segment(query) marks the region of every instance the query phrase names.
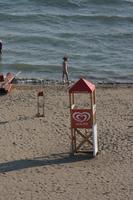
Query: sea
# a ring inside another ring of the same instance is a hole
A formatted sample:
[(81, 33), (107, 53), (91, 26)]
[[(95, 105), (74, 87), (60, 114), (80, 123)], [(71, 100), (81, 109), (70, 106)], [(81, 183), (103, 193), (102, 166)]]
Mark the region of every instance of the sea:
[(20, 71), (19, 78), (32, 79), (57, 80), (62, 80), (62, 64), (64, 55), (68, 56), (68, 61), (69, 65), (68, 69), (69, 73), (69, 79), (73, 81), (77, 80), (82, 77), (95, 83), (133, 83), (133, 0), (0, 0), (0, 39), (3, 44), (3, 52), (0, 58), (0, 72), (4, 73), (11, 72), (16, 74)]

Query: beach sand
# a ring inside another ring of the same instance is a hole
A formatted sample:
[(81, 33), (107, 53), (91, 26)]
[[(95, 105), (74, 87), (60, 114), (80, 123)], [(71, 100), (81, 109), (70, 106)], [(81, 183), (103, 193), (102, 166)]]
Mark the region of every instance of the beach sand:
[[(31, 86), (21, 85), (15, 85), (11, 93), (0, 97), (0, 186), (0, 200), (53, 200), (129, 200), (133, 200), (133, 85), (101, 85), (96, 87), (97, 120), (98, 130), (99, 152), (95, 158), (90, 159), (87, 154), (70, 156), (70, 124), (69, 101), (68, 91), (66, 86), (58, 85)], [(42, 89), (45, 94), (45, 117), (36, 118), (37, 110), (37, 92)]]

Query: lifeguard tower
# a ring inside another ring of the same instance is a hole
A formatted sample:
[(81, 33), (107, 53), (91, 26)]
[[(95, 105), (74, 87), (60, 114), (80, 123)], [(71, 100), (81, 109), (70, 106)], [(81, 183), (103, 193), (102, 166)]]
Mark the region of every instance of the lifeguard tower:
[(85, 152), (92, 152), (93, 156), (97, 156), (96, 155), (98, 151), (97, 130), (96, 117), (96, 104), (95, 89), (95, 85), (90, 82), (89, 81), (82, 78), (73, 85), (71, 87), (69, 90), (70, 111), (71, 127), (71, 143), (72, 153)]

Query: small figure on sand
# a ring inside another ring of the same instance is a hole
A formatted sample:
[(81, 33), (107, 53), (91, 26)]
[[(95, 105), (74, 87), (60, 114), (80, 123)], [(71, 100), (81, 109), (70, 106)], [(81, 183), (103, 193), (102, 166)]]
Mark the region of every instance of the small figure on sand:
[(63, 70), (62, 79), (63, 83), (67, 82), (67, 84), (69, 84), (68, 73), (68, 58), (69, 57), (65, 56), (63, 58)]
[(2, 54), (2, 41), (0, 39), (0, 54)]

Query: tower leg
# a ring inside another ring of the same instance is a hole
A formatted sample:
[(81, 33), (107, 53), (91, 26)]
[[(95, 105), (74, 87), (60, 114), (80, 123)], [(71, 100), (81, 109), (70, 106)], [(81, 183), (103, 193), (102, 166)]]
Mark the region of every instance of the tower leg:
[(95, 157), (98, 152), (98, 145), (97, 132), (97, 124), (93, 125), (93, 156)]

